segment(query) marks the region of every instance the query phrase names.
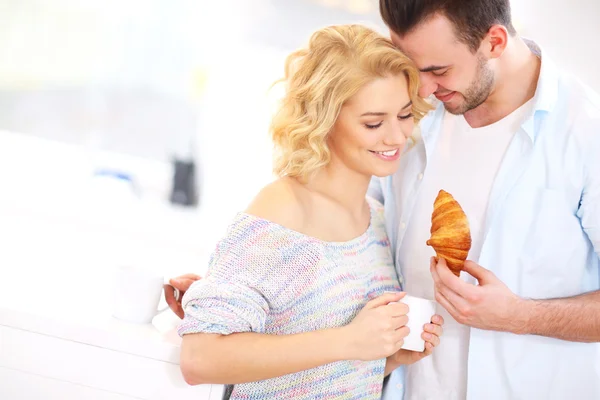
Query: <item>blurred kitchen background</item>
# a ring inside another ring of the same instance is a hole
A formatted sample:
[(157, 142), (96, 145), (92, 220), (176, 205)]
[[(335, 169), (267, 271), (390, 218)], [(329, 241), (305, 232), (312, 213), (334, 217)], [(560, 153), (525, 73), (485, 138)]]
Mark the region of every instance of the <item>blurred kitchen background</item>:
[[(270, 84), (282, 76), (284, 56), (305, 42), (312, 31), (328, 24), (362, 22), (386, 34), (374, 0), (0, 0), (0, 215), (0, 268), (28, 268), (29, 264), (46, 265), (50, 271), (59, 264), (84, 265), (151, 264), (171, 275), (186, 272), (204, 273), (208, 255), (235, 212), (244, 208), (259, 188), (271, 180), (271, 152), (267, 128), (278, 89), (269, 91)], [(600, 92), (599, 26), (600, 4), (599, 0), (513, 0), (514, 23), (522, 35), (536, 40), (554, 60)]]

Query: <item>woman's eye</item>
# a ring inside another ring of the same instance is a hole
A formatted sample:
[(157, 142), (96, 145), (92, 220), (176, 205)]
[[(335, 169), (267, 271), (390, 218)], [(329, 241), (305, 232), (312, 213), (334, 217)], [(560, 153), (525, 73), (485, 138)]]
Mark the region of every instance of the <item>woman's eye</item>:
[(376, 124), (365, 124), (365, 126), (369, 129), (375, 129), (381, 126), (382, 124), (382, 122), (380, 122)]
[(405, 120), (413, 117), (413, 114), (412, 113), (408, 113), (410, 114), (402, 115), (401, 115), (397, 117), (401, 120)]

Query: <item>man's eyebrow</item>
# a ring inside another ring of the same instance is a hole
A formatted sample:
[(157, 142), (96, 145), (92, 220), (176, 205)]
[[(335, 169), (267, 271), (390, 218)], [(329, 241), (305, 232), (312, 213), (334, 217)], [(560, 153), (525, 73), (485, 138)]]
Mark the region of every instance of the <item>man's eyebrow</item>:
[(433, 65), (419, 70), (421, 71), (419, 72), (430, 72), (445, 69), (450, 67), (448, 66), (441, 66)]

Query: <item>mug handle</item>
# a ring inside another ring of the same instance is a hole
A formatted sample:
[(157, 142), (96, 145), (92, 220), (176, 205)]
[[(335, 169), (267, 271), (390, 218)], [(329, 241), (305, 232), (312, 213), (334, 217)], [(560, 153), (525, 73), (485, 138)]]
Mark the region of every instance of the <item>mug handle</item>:
[[(174, 291), (174, 296), (176, 301), (180, 301), (181, 299), (180, 291), (178, 289), (171, 285), (167, 283), (164, 284), (172, 287)], [(169, 309), (169, 305), (168, 304), (161, 308), (156, 311), (156, 315), (157, 315)], [(163, 290), (163, 296), (164, 294), (164, 288)]]

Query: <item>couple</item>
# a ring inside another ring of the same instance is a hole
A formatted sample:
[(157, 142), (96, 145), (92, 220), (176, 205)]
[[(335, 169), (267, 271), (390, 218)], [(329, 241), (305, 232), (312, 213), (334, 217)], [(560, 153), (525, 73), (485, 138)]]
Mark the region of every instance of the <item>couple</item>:
[[(246, 212), (238, 215), (213, 256), (208, 276), (187, 290), (182, 306), (169, 301), (183, 318), (182, 370), (190, 382), (234, 383), (232, 398), (308, 398), (465, 399), (600, 399), (600, 131), (600, 97), (568, 75), (562, 74), (534, 43), (521, 39), (512, 27), (508, 0), (380, 0), (380, 10), (395, 46), (359, 26), (322, 29), (314, 35), (308, 48), (291, 55), (286, 70), (287, 93), (271, 127), (278, 154), (276, 169), (282, 177), (262, 190)], [(473, 244), (461, 278), (454, 276), (442, 260), (426, 265), (434, 251), (427, 246), (433, 200), (441, 187), (453, 194), (465, 209), (471, 225)], [(439, 302), (441, 315), (424, 327), (425, 352), (420, 354), (398, 350), (405, 334), (406, 309), (395, 302), (403, 296), (383, 293), (400, 290)], [(434, 94), (440, 103), (421, 120), (412, 145), (406, 143), (427, 106), (420, 100)], [(185, 275), (171, 283), (184, 292), (197, 277)], [(416, 94), (416, 74), (421, 84)]]

